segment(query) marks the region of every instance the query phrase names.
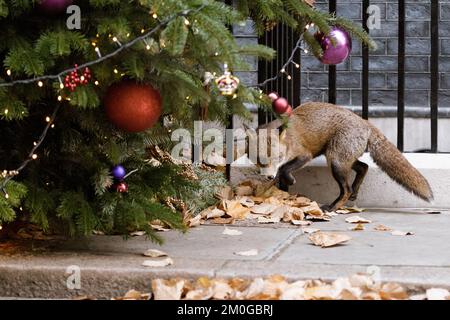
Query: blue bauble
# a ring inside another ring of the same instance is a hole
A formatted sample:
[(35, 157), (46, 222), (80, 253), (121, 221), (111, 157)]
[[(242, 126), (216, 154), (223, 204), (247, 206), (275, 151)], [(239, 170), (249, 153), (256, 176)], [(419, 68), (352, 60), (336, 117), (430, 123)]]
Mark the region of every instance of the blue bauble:
[(119, 180), (123, 180), (126, 175), (126, 172), (124, 167), (120, 165), (116, 165), (118, 166), (114, 166), (112, 170), (112, 173), (115, 179)]

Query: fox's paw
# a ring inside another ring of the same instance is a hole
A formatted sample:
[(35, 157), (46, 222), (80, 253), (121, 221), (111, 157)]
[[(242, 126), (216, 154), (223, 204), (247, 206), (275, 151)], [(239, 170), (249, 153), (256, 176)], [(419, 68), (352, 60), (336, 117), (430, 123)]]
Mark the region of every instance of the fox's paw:
[(349, 199), (349, 201), (356, 201), (358, 196), (358, 194), (352, 194)]
[(333, 210), (332, 211), (332, 206), (330, 205), (323, 205), (320, 207), (323, 212), (332, 212)]

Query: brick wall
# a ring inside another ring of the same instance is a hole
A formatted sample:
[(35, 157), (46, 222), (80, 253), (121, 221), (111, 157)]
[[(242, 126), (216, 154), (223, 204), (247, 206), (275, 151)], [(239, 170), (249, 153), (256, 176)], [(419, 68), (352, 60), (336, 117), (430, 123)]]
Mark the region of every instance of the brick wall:
[[(407, 0), (406, 5), (406, 91), (405, 96), (407, 108), (429, 107), (430, 83), (430, 1), (421, 1)], [(369, 103), (371, 107), (378, 106), (397, 106), (397, 67), (398, 1), (374, 0), (370, 2), (379, 6), (381, 10), (381, 29), (369, 31), (378, 45), (378, 49), (370, 55)], [(338, 92), (337, 99), (339, 104), (351, 106), (361, 106), (361, 74), (362, 66), (361, 47), (358, 41), (354, 41), (352, 56), (345, 62), (337, 67), (338, 72), (337, 79)], [(450, 107), (450, 0), (441, 0), (440, 43), (440, 90), (439, 94), (440, 108)], [(327, 100), (327, 67), (318, 62), (316, 58), (311, 56), (303, 56), (302, 61), (302, 101), (313, 100)], [(358, 23), (362, 23), (362, 1), (354, 0), (337, 0), (337, 14), (353, 20)], [(321, 0), (317, 5), (321, 10), (328, 10), (328, 1)]]

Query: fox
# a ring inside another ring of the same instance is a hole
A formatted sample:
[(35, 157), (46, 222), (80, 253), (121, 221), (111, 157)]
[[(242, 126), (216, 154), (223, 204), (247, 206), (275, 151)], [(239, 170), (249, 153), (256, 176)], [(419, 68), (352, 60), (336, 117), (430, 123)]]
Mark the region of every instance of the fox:
[[(427, 180), (377, 128), (369, 122), (351, 111), (337, 105), (321, 102), (308, 102), (295, 108), (288, 120), (286, 129), (281, 132), (279, 139), (279, 152), (277, 156), (271, 157), (263, 167), (266, 176), (271, 180), (287, 187), (296, 183), (293, 172), (302, 168), (313, 159), (324, 154), (333, 177), (339, 186), (340, 192), (338, 197), (332, 204), (323, 206), (322, 209), (331, 212), (343, 207), (349, 201), (357, 200), (359, 190), (368, 171), (368, 165), (358, 159), (368, 150), (375, 163), (393, 180), (418, 197), (428, 202), (433, 201), (433, 192)], [(275, 129), (282, 126), (283, 121), (278, 119), (257, 129)], [(350, 181), (352, 170), (356, 173), (354, 180)]]

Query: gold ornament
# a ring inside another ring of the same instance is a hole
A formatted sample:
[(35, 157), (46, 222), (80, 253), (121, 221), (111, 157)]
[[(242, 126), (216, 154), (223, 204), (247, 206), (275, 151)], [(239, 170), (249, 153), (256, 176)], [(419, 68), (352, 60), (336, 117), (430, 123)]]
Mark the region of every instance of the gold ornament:
[(228, 65), (224, 63), (224, 73), (223, 75), (216, 79), (216, 83), (221, 94), (225, 96), (229, 96), (233, 95), (236, 91), (239, 85), (240, 81), (237, 77), (232, 75), (230, 71), (228, 69)]

